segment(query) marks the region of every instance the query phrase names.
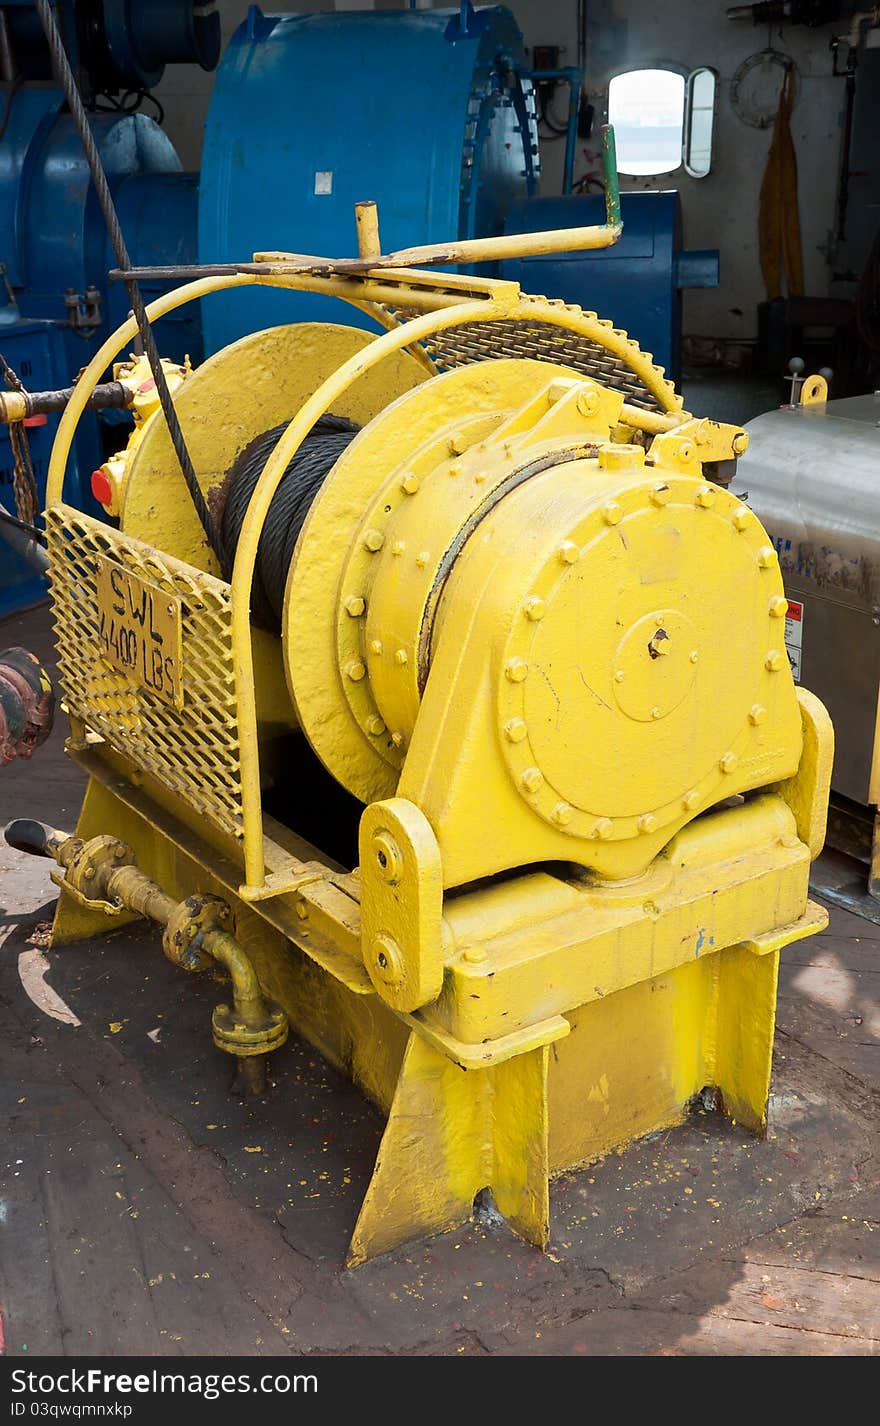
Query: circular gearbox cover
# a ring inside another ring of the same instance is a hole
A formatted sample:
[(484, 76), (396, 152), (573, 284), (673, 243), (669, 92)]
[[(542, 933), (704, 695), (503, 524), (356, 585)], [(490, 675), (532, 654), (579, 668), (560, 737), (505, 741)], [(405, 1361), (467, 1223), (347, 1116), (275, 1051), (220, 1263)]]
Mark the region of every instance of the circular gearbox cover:
[[(509, 629), (497, 684), (500, 742), (518, 791), (542, 817), (567, 833), (606, 841), (659, 831), (732, 793), (788, 774), (777, 765), (780, 749), (799, 749), (799, 716), (784, 643), (786, 604), (775, 552), (756, 517), (729, 492), (684, 474), (658, 480), (658, 470), (643, 466), (605, 483), (599, 500), (554, 541), (554, 551), (539, 551), (529, 590)], [(564, 507), (572, 467), (551, 472), (513, 497), (528, 528), (540, 529), (539, 508)], [(521, 539), (518, 554), (527, 563)]]

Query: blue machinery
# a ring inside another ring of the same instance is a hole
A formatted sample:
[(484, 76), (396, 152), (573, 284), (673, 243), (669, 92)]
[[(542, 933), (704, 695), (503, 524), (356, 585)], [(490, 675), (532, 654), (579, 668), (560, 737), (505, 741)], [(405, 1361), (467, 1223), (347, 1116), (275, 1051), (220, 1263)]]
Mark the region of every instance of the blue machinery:
[[(353, 204), (366, 197), (378, 201), (384, 251), (443, 240), (593, 223), (602, 197), (538, 199), (540, 171), (535, 81), (561, 81), (570, 88), (564, 181), (570, 189), (576, 147), (580, 76), (577, 70), (531, 71), (515, 18), (503, 5), (474, 10), (466, 0), (456, 10), (351, 12), (266, 16), (254, 5), (231, 40), (216, 77), (199, 175), (184, 174), (171, 142), (145, 113), (95, 113), (92, 120), (134, 265), (213, 263), (272, 248), (341, 255), (353, 249)], [(0, 265), (0, 349), (30, 389), (65, 387), (128, 308), (124, 288), (106, 281), (113, 260), (71, 121), (51, 83), (30, 0), (0, 0)], [(679, 253), (677, 195), (623, 195), (624, 238), (618, 248), (545, 260), (541, 272), (508, 270), (536, 290), (609, 313), (673, 372), (680, 287), (717, 282), (717, 255)], [(116, 0), (66, 0), (59, 13), (86, 97), (150, 89), (167, 61), (196, 62), (212, 69), (220, 46), (217, 16), (197, 0), (129, 0), (127, 26)], [(202, 304), (201, 319), (159, 328), (163, 355), (196, 359), (261, 326), (296, 320), (339, 320), (338, 305), (316, 295), (269, 293), (225, 295)], [(74, 473), (87, 500), (89, 473), (104, 457), (118, 412), (81, 422)], [(42, 588), (0, 542), (0, 614), (37, 596)], [(28, 431), (39, 485), (45, 470), (56, 418)], [(12, 459), (6, 429), (0, 426), (0, 502), (11, 505)], [(79, 49), (84, 16), (101, 42)], [(369, 323), (353, 309), (347, 321)]]
[[(679, 193), (672, 191), (638, 191), (620, 194), (624, 234), (615, 246), (602, 250), (556, 254), (506, 261), (501, 268), (504, 276), (521, 283), (525, 290), (539, 292), (613, 315), (614, 323), (628, 332), (678, 386), (680, 373), (681, 290), (718, 286), (720, 257), (717, 250), (682, 251)], [(523, 233), (603, 222), (604, 198), (600, 195), (540, 198), (512, 203), (506, 216), (505, 233)]]
[[(508, 204), (538, 192), (539, 158), (534, 93), (516, 20), (501, 6), (473, 11), (385, 11), (265, 17), (255, 6), (230, 42), (216, 79), (203, 152), (199, 207), (199, 258), (208, 263), (272, 248), (343, 255), (353, 248), (353, 204), (366, 198), (378, 201), (383, 249), (391, 252), (415, 243), (500, 234)], [(323, 298), (290, 295), (286, 305), (266, 291), (261, 305), (248, 292), (202, 304), (206, 348), (212, 351), (257, 326), (293, 319), (339, 320), (338, 304)]]
[[(128, 306), (125, 289), (108, 283), (106, 274), (115, 264), (76, 131), (53, 78), (41, 28), (31, 0), (0, 0), (0, 352), (30, 390), (68, 387), (99, 341), (124, 319)], [(196, 259), (198, 176), (184, 174), (172, 142), (153, 119), (125, 107), (161, 78), (166, 62), (196, 62), (213, 69), (219, 54), (219, 18), (197, 0), (129, 0), (56, 0), (59, 23), (84, 96), (96, 107), (91, 122), (134, 262), (182, 262)], [(81, 424), (71, 476), (75, 496), (87, 509), (89, 472), (103, 460), (116, 412), (91, 417)], [(0, 541), (0, 615), (42, 596), (45, 585)], [(28, 439), (40, 496), (58, 416), (29, 421)], [(193, 319), (165, 326), (160, 339), (169, 356), (200, 355), (200, 333)], [(0, 425), (0, 503), (13, 507), (13, 458), (7, 429)]]

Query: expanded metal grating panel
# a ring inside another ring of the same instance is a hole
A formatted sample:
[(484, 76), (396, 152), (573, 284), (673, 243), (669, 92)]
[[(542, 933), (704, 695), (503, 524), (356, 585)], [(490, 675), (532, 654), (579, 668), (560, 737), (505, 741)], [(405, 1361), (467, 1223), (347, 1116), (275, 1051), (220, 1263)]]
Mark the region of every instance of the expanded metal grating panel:
[[(511, 357), (536, 359), (565, 365), (623, 393), (629, 402), (644, 409), (655, 411), (661, 409), (657, 399), (625, 361), (591, 338), (544, 320), (525, 317), (512, 320), (473, 322), (445, 329), (421, 344), (439, 372), (483, 360)], [(554, 301), (551, 305), (596, 321), (596, 314), (583, 312), (580, 308)], [(418, 314), (397, 309), (391, 314), (403, 322)], [(613, 331), (612, 323), (603, 321), (602, 325)], [(638, 352), (637, 343), (630, 342), (634, 352)], [(672, 397), (675, 389), (667, 382)]]
[[(243, 835), (236, 693), (231, 636), (231, 592), (228, 585), (62, 504), (49, 510), (46, 518), (51, 568), (51, 580), (61, 679), (68, 708), (110, 744), (221, 829), (239, 840)], [(182, 600), (182, 709), (162, 700), (101, 655), (96, 570), (99, 557), (110, 558), (141, 579)]]

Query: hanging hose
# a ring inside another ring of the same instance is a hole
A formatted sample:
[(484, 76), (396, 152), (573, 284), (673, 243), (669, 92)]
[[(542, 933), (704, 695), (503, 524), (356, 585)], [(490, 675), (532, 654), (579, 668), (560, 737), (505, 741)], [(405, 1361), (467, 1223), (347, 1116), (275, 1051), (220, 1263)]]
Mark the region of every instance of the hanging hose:
[[(280, 632), (286, 579), (297, 539), (313, 501), (328, 473), (360, 429), (347, 418), (326, 414), (316, 422), (287, 467), (271, 503), (260, 538), (253, 584), (251, 609), (254, 622), (274, 633)], [(289, 424), (285, 422), (257, 436), (237, 457), (228, 478), (221, 530), (223, 553), (221, 560), (225, 579), (231, 579), (236, 549), (249, 503), (265, 464)]]
[(42, 531), (29, 523), (16, 519), (0, 501), (0, 543), (8, 546), (39, 575), (47, 575), (49, 568), (49, 558), (45, 550), (39, 542), (45, 538)]

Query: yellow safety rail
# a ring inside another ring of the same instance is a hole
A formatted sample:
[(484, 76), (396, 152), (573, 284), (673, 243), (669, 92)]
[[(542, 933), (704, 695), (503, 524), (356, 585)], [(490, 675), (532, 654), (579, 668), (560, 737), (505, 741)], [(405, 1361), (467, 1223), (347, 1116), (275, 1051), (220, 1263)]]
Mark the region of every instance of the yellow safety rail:
[[(250, 613), (251, 588), (260, 536), (273, 497), (291, 459), (312, 427), (354, 381), (391, 354), (412, 347), (429, 366), (423, 345), (450, 328), (475, 323), (536, 322), (564, 330), (604, 350), (633, 373), (660, 410), (643, 413), (647, 429), (657, 430), (658, 424), (674, 425), (684, 419), (679, 398), (659, 367), (624, 334), (590, 312), (522, 294), (517, 283), (387, 268), (377, 276), (279, 272), (267, 273), (238, 272), (201, 278), (164, 294), (146, 308), (151, 323), (187, 303), (223, 290), (251, 285), (317, 292), (339, 297), (392, 327), (342, 365), (305, 403), (287, 427), (267, 462), (251, 500), (239, 538), (231, 584), (231, 637), (237, 701), (245, 883), (240, 892), (245, 899), (258, 897), (266, 879)], [(62, 503), (64, 475), (76, 426), (102, 374), (138, 334), (132, 317), (105, 341), (83, 372), (59, 424), (48, 471), (46, 504), (48, 510)], [(398, 322), (388, 311), (404, 310), (409, 319)]]

